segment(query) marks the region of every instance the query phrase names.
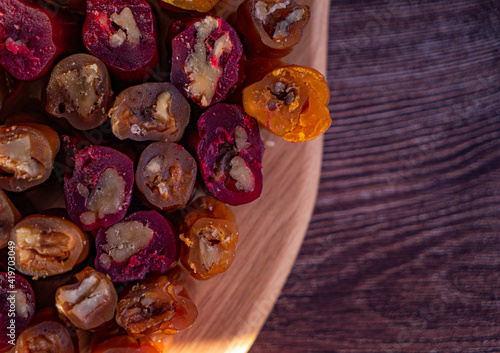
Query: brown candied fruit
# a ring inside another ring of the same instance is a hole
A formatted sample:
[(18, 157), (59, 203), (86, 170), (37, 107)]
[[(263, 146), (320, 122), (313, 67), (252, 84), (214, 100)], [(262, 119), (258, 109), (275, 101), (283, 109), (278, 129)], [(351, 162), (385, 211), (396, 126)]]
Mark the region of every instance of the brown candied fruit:
[(133, 140), (140, 141), (148, 140), (157, 141), (166, 140), (164, 141), (176, 142), (180, 140), (189, 121), (190, 117), (190, 108), (189, 104), (185, 98), (173, 84), (166, 82), (161, 83), (147, 83), (127, 88), (118, 95), (116, 99), (113, 107), (109, 112), (113, 134), (120, 139), (124, 139), (129, 138)]
[(17, 209), (12, 203), (8, 197), (2, 189), (0, 189), (0, 248), (6, 247), (10, 238), (10, 232), (16, 223), (20, 221), (21, 217), (20, 213)]
[(290, 53), (295, 45), (299, 43), (310, 17), (310, 8), (306, 5), (299, 5), (293, 0), (247, 0), (238, 7), (238, 28), (244, 35), (248, 45), (251, 50), (260, 56), (275, 57), (282, 57)]
[(232, 263), (234, 258), (236, 245), (238, 240), (238, 229), (234, 216), (229, 207), (220, 201), (212, 197), (204, 196), (194, 201), (189, 207), (183, 223), (181, 227), (180, 238), (182, 246), (181, 255), (181, 262), (194, 278), (201, 280), (208, 279), (227, 270)]
[(261, 80), (243, 89), (243, 105), (246, 112), (257, 120), (261, 126), (290, 142), (300, 142), (312, 140), (325, 132), (330, 126), (332, 121), (327, 107), (330, 97), (330, 91), (323, 75), (316, 70), (308, 67), (293, 65), (275, 69)]
[(116, 315), (116, 322), (127, 331), (129, 335), (140, 337), (145, 335), (166, 334), (172, 334), (190, 327), (195, 320), (198, 313), (195, 305), (191, 300), (185, 290), (179, 282), (166, 276), (158, 276), (149, 278), (132, 286), (122, 297), (117, 306)]
[(19, 192), (40, 184), (47, 180), (51, 174), (56, 154), (59, 151), (60, 143), (58, 135), (54, 130), (47, 126), (33, 123), (22, 123), (18, 124), (5, 126), (0, 127), (0, 188), (5, 190)]
[(61, 274), (69, 271), (76, 265), (82, 262), (88, 254), (89, 250), (89, 241), (88, 236), (84, 233), (73, 223), (63, 218), (55, 216), (39, 215), (30, 215), (22, 220), (12, 229), (11, 238), (16, 244), (15, 252), (16, 264), (16, 268), (25, 275), (37, 277), (46, 277)]
[(142, 196), (147, 203), (160, 210), (173, 211), (185, 207), (191, 196), (195, 184), (197, 172), (197, 167), (195, 159), (181, 146), (173, 143), (165, 142), (156, 142), (149, 145), (143, 152), (139, 160), (136, 172), (136, 184)]
[(59, 287), (55, 295), (56, 307), (63, 320), (69, 322), (77, 328), (84, 330), (92, 330), (100, 327), (113, 320), (118, 299), (116, 289), (108, 276), (97, 271), (90, 267), (86, 267), (85, 269), (75, 275), (76, 283)]
[(102, 124), (107, 118), (108, 110), (111, 108), (113, 97), (109, 75), (105, 64), (97, 58), (87, 54), (75, 54), (64, 59), (57, 64), (53, 70), (46, 90), (47, 102), (45, 108), (48, 113), (59, 118), (64, 118), (74, 127), (81, 130), (87, 130), (92, 129)]
[(75, 334), (72, 336), (68, 330), (60, 321), (52, 308), (45, 308), (36, 314), (32, 324), (20, 334), (16, 341), (15, 349), (15, 353), (78, 353), (78, 341)]
[(182, 10), (202, 12), (202, 13), (210, 11), (220, 0), (158, 0), (159, 4), (163, 7), (170, 10)]

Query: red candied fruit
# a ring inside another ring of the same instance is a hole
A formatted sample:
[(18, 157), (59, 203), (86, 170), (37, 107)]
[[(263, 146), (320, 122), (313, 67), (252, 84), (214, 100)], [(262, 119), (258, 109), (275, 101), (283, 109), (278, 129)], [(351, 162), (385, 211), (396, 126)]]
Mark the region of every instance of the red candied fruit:
[(73, 171), (64, 176), (64, 192), (68, 214), (72, 220), (84, 230), (88, 231), (111, 226), (124, 218), (131, 201), (134, 178), (133, 162), (126, 155), (111, 148), (102, 146), (89, 146), (76, 153), (74, 157), (75, 165)]

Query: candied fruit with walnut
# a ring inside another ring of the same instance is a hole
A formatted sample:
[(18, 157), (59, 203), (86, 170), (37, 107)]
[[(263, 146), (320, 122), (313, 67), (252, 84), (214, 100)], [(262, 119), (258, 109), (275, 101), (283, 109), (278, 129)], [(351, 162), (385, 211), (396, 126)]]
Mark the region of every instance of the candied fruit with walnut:
[(21, 333), (16, 341), (15, 349), (15, 353), (78, 353), (78, 341), (76, 333), (70, 333), (64, 325), (58, 318), (53, 308), (46, 308), (37, 313), (31, 325)]
[(136, 82), (145, 78), (158, 64), (158, 56), (156, 26), (155, 16), (150, 4), (144, 0), (123, 0), (119, 1), (99, 0), (87, 0), (86, 18), (83, 28), (83, 39), (86, 49), (105, 63), (109, 68), (114, 77), (125, 82)]
[(59, 62), (52, 71), (46, 91), (47, 102), (45, 108), (48, 113), (59, 118), (64, 118), (74, 127), (81, 130), (88, 130), (97, 127), (106, 121), (108, 111), (111, 107), (113, 99), (113, 93), (111, 89), (111, 83), (107, 69), (103, 62), (95, 57), (87, 54), (75, 54), (64, 59)]
[(310, 8), (306, 5), (298, 5), (294, 0), (246, 0), (239, 7), (237, 12), (238, 16), (237, 27), (243, 34), (248, 48), (253, 52), (260, 56), (273, 57), (283, 57), (290, 53), (295, 45), (299, 43), (310, 17)]
[(99, 271), (109, 275), (113, 282), (120, 282), (144, 279), (149, 272), (164, 273), (176, 264), (178, 256), (177, 245), (172, 225), (161, 215), (155, 211), (138, 211), (128, 216), (123, 220), (106, 229), (100, 229), (96, 237), (96, 245), (97, 251), (95, 259), (95, 268)]
[(202, 107), (207, 107), (223, 100), (243, 82), (244, 76), (244, 71), (243, 67), (244, 59), (243, 47), (234, 29), (222, 18), (207, 16), (191, 23), (187, 28), (172, 39), (172, 56), (171, 81), (183, 94)]
[(19, 123), (19, 124), (0, 126), (0, 188), (5, 190), (19, 192), (40, 184), (47, 180), (51, 174), (55, 158), (60, 146), (59, 136), (53, 129), (45, 125), (30, 123)]
[(124, 218), (131, 201), (134, 178), (133, 162), (126, 155), (111, 148), (102, 146), (89, 146), (76, 153), (74, 157), (75, 164), (73, 171), (64, 176), (64, 191), (67, 209), (70, 218), (84, 230), (88, 231), (110, 226)]
[(179, 142), (190, 119), (190, 108), (189, 104), (185, 98), (173, 84), (166, 82), (162, 83), (147, 83), (127, 88), (118, 95), (112, 108), (109, 112), (113, 134), (120, 139), (125, 139), (129, 138), (138, 141), (146, 141), (144, 140)]
[(262, 189), (262, 158), (264, 147), (261, 139), (258, 125), (256, 120), (246, 114), (240, 106), (220, 103), (210, 108), (203, 113), (198, 121), (198, 132), (190, 136), (190, 143), (196, 152), (203, 180), (209, 191), (218, 199), (230, 205), (239, 205), (253, 201), (260, 196)]
[(167, 211), (174, 211), (178, 209), (184, 208), (191, 197), (195, 184), (197, 173), (197, 167), (195, 159), (181, 146), (173, 143), (165, 142), (156, 142), (149, 145), (140, 156), (136, 172), (136, 185), (141, 195), (147, 204), (157, 209)]
[(85, 269), (75, 275), (76, 283), (63, 286), (58, 288), (55, 295), (56, 305), (59, 315), (64, 321), (71, 323), (74, 327), (84, 330), (94, 330), (112, 321), (114, 318), (118, 297), (116, 290), (112, 282), (108, 276), (97, 271), (90, 267), (86, 267)]
[(89, 252), (89, 237), (84, 233), (73, 223), (63, 218), (55, 216), (39, 215), (30, 215), (16, 224), (11, 233), (11, 240), (15, 242), (15, 255), (16, 267), (18, 271), (25, 275), (37, 277), (45, 277), (57, 275), (70, 271), (75, 266), (83, 261), (87, 256)]
[(200, 280), (206, 280), (226, 271), (232, 263), (234, 258), (236, 245), (238, 240), (238, 228), (233, 214), (229, 208), (222, 202), (212, 197), (206, 196), (199, 198), (189, 205), (180, 230), (181, 250), (181, 262), (193, 277)]
[(192, 325), (198, 314), (195, 304), (191, 300), (185, 290), (179, 282), (166, 276), (158, 276), (149, 278), (132, 286), (129, 290), (126, 290), (117, 305), (116, 322), (130, 335), (138, 337), (159, 334), (173, 334), (179, 331), (186, 329)]
[(330, 126), (332, 122), (328, 108), (330, 93), (328, 86), (323, 75), (316, 70), (308, 67), (294, 65), (290, 65), (272, 71), (261, 80), (243, 89), (243, 105), (246, 113), (255, 118), (262, 127), (290, 142), (300, 142), (312, 140), (324, 133)]
[(52, 11), (18, 0), (1, 0), (0, 5), (0, 51), (0, 64), (15, 78), (21, 80), (34, 80), (43, 76), (50, 68), (54, 60), (60, 55), (78, 50), (81, 46), (80, 34), (82, 17), (62, 10)]

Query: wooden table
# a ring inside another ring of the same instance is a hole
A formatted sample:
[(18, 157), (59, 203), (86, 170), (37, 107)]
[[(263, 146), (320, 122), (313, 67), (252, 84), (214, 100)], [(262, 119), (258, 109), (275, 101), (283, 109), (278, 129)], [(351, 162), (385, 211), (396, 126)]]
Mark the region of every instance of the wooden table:
[(293, 270), (272, 313), (250, 352), (417, 352), (421, 353), (464, 352), (500, 352), (500, 0), (466, 0), (444, 1), (389, 0), (357, 1), (331, 1), (329, 39), (328, 78), (332, 92), (331, 111), (335, 123), (325, 136), (322, 176), (315, 211), (304, 243)]

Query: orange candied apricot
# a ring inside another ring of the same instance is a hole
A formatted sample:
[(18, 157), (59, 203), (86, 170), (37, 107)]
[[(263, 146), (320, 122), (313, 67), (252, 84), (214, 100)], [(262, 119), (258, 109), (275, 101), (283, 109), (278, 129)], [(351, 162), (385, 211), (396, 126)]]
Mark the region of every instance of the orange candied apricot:
[(274, 134), (290, 142), (301, 142), (313, 140), (325, 132), (330, 126), (332, 122), (327, 106), (330, 98), (329, 88), (323, 75), (313, 68), (295, 65), (274, 69), (261, 80), (243, 89), (243, 105), (246, 112), (257, 120), (259, 124)]
[(191, 276), (199, 280), (206, 280), (226, 271), (233, 262), (235, 254), (235, 250), (238, 240), (239, 233), (234, 215), (228, 206), (215, 198), (207, 196), (203, 196), (195, 200), (187, 209), (187, 213), (180, 228), (181, 232), (179, 235), (181, 242), (181, 262), (188, 271)]

